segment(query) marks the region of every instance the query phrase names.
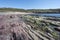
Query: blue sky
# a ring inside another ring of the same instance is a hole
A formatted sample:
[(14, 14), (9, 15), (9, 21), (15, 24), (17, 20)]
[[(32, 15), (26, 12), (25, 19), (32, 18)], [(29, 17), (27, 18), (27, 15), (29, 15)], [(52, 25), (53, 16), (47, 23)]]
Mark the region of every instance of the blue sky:
[(0, 7), (8, 7), (17, 8), (30, 9), (45, 9), (54, 8), (52, 9), (56, 8), (60, 8), (60, 0), (0, 0)]

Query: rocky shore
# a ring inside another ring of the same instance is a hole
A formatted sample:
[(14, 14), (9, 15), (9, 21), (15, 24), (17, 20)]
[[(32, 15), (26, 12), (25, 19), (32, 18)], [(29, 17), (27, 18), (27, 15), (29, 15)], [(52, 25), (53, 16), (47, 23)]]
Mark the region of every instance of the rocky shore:
[[(8, 14), (8, 15), (0, 15), (0, 40), (59, 40), (59, 34), (58, 34), (58, 31), (55, 30), (54, 27), (52, 24), (54, 23), (47, 22), (45, 20), (43, 20), (45, 18), (39, 17), (38, 19), (37, 17), (34, 16), (20, 15), (20, 14)], [(53, 26), (51, 27), (51, 25)], [(54, 24), (54, 25), (56, 25)], [(53, 28), (52, 27), (53, 27)]]

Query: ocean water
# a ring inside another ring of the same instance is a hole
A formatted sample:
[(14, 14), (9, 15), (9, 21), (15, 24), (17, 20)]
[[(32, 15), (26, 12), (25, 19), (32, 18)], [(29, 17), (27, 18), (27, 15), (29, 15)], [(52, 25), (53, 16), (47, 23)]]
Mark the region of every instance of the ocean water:
[(60, 14), (40, 14), (43, 16), (51, 16), (60, 17)]
[(60, 17), (60, 13), (39, 13), (41, 14), (34, 13), (36, 14), (29, 14), (33, 16), (35, 15), (38, 16), (51, 16), (56, 17)]

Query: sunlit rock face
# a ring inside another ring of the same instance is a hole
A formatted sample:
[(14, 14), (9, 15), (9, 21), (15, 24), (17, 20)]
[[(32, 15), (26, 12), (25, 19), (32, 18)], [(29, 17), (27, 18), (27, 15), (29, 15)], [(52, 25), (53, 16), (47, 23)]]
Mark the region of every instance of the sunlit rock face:
[[(41, 31), (38, 31), (38, 30), (34, 30), (33, 27), (31, 25), (27, 24), (22, 19), (20, 15), (0, 15), (0, 40), (55, 40), (52, 35), (49, 33), (46, 34)], [(47, 34), (49, 34), (47, 35)], [(49, 36), (48, 36), (49, 35)]]

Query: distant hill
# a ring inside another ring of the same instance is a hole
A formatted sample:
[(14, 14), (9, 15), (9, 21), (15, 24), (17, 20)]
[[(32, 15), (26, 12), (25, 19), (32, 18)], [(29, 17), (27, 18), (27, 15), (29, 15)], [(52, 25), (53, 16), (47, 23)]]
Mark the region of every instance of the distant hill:
[(26, 11), (24, 9), (20, 9), (14, 8), (0, 8), (0, 12), (3, 11), (1, 12), (8, 11), (16, 11), (21, 12), (19, 11), (23, 12)]
[(56, 12), (60, 13), (60, 9), (26, 9), (28, 10), (23, 9), (13, 8), (0, 8), (0, 12), (12, 11), (17, 12), (27, 12), (38, 13), (58, 13)]

